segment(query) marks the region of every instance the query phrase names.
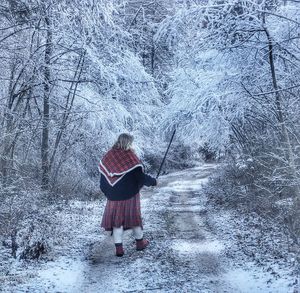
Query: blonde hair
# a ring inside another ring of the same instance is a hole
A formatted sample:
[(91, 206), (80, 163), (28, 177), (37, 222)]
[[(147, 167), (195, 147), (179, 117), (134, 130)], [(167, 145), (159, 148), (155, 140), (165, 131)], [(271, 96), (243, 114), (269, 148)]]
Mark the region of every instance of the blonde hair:
[(120, 134), (117, 140), (113, 146), (113, 148), (121, 149), (125, 150), (129, 150), (130, 149), (133, 142), (134, 138), (131, 134), (125, 133), (121, 133), (123, 134)]

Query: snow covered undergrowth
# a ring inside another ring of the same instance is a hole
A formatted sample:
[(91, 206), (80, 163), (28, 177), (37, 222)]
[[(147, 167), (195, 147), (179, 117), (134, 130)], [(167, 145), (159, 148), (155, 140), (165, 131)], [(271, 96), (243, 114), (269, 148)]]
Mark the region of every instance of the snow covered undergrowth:
[[(111, 235), (100, 230), (100, 221), (104, 206), (104, 201), (86, 202), (73, 202), (67, 210), (62, 210), (61, 214), (69, 230), (69, 236), (64, 243), (54, 248), (49, 255), (38, 263), (23, 264), (15, 261), (10, 269), (10, 279), (2, 278), (2, 292), (181, 292), (227, 292), (282, 293), (295, 292), (295, 275), (290, 263), (269, 257), (262, 246), (244, 237), (245, 233), (254, 233), (254, 229), (250, 231), (243, 216), (230, 211), (218, 209), (209, 203), (201, 190), (203, 184), (207, 184), (207, 179), (216, 166), (207, 164), (161, 177), (159, 187), (146, 189), (142, 193), (142, 207), (144, 219), (145, 235), (150, 241), (150, 247), (142, 253), (135, 250), (131, 231), (126, 231), (124, 240), (125, 254), (123, 258), (115, 258)], [(251, 244), (256, 253), (256, 261), (247, 253)], [(244, 249), (240, 249), (244, 242)]]
[[(91, 243), (95, 241), (99, 241), (105, 236), (100, 232), (99, 221), (101, 210), (100, 206), (103, 206), (104, 198), (101, 198), (102, 205), (100, 205), (98, 200), (89, 202), (79, 201), (71, 201), (66, 205), (52, 206), (49, 210), (61, 225), (59, 233), (53, 229), (53, 239), (46, 239), (52, 244), (39, 261), (23, 261), (10, 259), (8, 250), (2, 248), (1, 251), (3, 258), (1, 262), (0, 273), (0, 292), (76, 292), (79, 284), (83, 278), (86, 254)], [(6, 253), (5, 257), (2, 253)]]
[[(270, 235), (265, 234), (266, 239), (264, 243), (258, 243), (256, 239), (260, 237), (254, 233), (261, 233), (257, 230), (251, 229), (241, 214), (236, 215), (229, 212), (227, 213), (223, 211), (224, 215), (217, 216), (216, 212), (211, 212), (210, 225), (214, 226), (215, 231), (226, 245), (225, 252), (226, 257), (232, 260), (229, 270), (222, 276), (239, 292), (271, 292), (269, 293), (278, 292), (282, 293), (293, 292), (297, 292), (297, 276), (294, 270), (295, 266), (284, 257), (278, 257), (274, 256), (273, 251), (270, 247), (275, 246), (274, 241)], [(287, 256), (288, 252), (287, 251), (278, 251), (278, 254), (286, 254), (287, 258), (292, 256)], [(245, 240), (244, 235), (252, 235), (249, 240)]]

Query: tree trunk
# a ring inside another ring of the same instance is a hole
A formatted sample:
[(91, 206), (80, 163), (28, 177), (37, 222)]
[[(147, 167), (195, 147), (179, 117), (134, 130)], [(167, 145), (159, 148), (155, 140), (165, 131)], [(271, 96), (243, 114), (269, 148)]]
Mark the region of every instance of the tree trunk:
[(51, 75), (50, 66), (52, 50), (52, 33), (50, 23), (50, 19), (46, 15), (45, 20), (47, 31), (46, 40), (45, 55), (44, 78), (44, 93), (43, 100), (42, 133), (41, 158), (42, 162), (42, 189), (46, 190), (49, 189), (49, 131), (50, 109), (49, 103), (50, 95), (50, 79)]
[(11, 233), (11, 252), (12, 256), (16, 259), (17, 255), (18, 244), (17, 243), (17, 232), (15, 228), (14, 228)]
[(50, 159), (49, 168), (49, 173), (52, 169), (52, 168), (57, 151), (62, 137), (67, 127), (67, 122), (73, 106), (76, 95), (77, 90), (81, 75), (83, 70), (86, 52), (85, 50), (81, 53), (77, 66), (76, 71), (75, 71), (73, 81), (70, 86), (69, 92), (67, 96), (66, 102), (61, 124), (57, 133), (54, 145), (54, 149)]
[(15, 69), (15, 64), (13, 63), (11, 68), (10, 83), (9, 82), (8, 98), (6, 107), (3, 119), (4, 130), (3, 145), (1, 153), (0, 162), (0, 173), (2, 177), (3, 183), (5, 186), (7, 183), (11, 167), (10, 163), (11, 151), (11, 144), (13, 133), (13, 119), (12, 110), (14, 101), (13, 88), (14, 77)]
[(277, 113), (277, 118), (281, 129), (284, 147), (286, 157), (290, 174), (295, 181), (294, 188), (295, 186), (296, 197), (299, 197), (299, 188), (297, 172), (295, 162), (294, 152), (293, 151), (292, 146), (286, 125), (282, 108), (281, 96), (280, 95), (277, 80), (275, 68), (273, 52), (273, 42), (267, 29), (265, 27), (265, 31), (268, 39), (269, 59), (272, 79), (273, 87), (275, 91), (275, 102)]
[(156, 53), (155, 48), (154, 35), (154, 31), (152, 34), (152, 40), (151, 55), (151, 70), (152, 76), (154, 76), (155, 60), (155, 55)]

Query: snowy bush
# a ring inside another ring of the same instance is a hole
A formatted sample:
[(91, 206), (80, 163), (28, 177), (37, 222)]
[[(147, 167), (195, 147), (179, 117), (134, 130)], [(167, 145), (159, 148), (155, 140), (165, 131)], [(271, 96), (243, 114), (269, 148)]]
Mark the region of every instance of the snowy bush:
[[(37, 194), (34, 189), (26, 190), (24, 183), (18, 180), (18, 186), (6, 188), (2, 186), (1, 191), (1, 197), (2, 199), (0, 205), (1, 210), (0, 217), (0, 233), (2, 240), (11, 251), (11, 255), (15, 258), (19, 257), (24, 258), (39, 258), (41, 254), (46, 251), (49, 241), (55, 237), (55, 233), (53, 233), (56, 222), (55, 218), (49, 213), (47, 209), (49, 202), (48, 198), (43, 198), (44, 194)], [(40, 246), (38, 250), (36, 250), (36, 245)]]

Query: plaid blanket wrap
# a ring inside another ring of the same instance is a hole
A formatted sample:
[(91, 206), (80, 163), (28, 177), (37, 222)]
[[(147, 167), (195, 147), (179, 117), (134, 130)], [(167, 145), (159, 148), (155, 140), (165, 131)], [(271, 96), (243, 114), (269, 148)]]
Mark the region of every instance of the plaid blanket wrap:
[[(106, 231), (112, 231), (114, 227), (118, 227), (123, 226), (124, 230), (139, 226), (143, 227), (142, 222), (140, 200), (140, 195), (139, 193), (127, 200), (113, 201), (107, 200), (106, 206), (103, 215), (101, 225)], [(107, 152), (99, 164), (99, 170), (105, 177), (108, 183), (113, 186), (122, 179), (125, 174), (138, 167), (143, 167), (142, 163), (132, 150), (125, 150), (113, 148)]]
[(136, 155), (132, 150), (126, 150), (113, 148), (107, 152), (102, 159), (99, 164), (99, 171), (103, 174), (110, 185), (113, 186), (122, 179), (125, 174), (138, 167), (143, 167), (142, 163)]

